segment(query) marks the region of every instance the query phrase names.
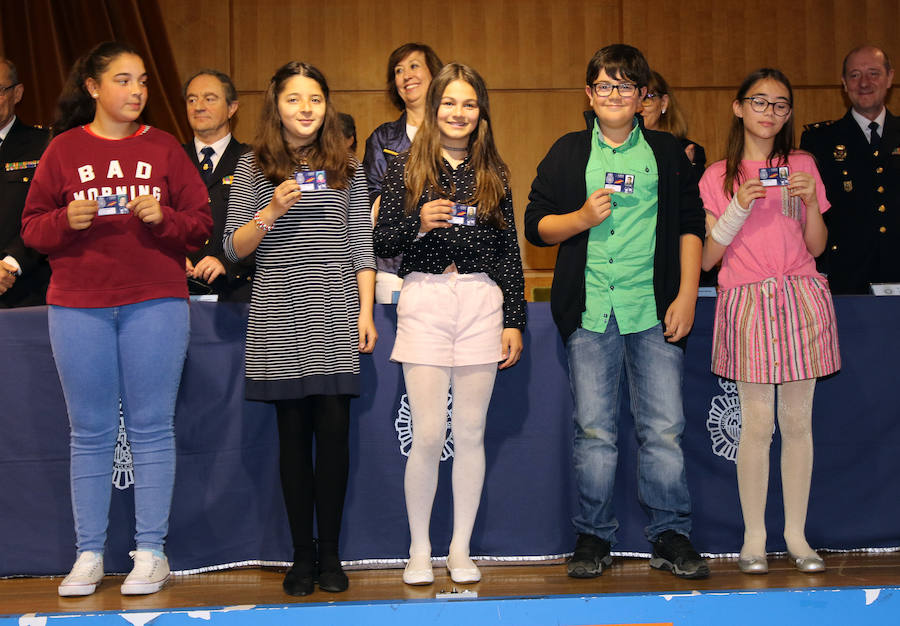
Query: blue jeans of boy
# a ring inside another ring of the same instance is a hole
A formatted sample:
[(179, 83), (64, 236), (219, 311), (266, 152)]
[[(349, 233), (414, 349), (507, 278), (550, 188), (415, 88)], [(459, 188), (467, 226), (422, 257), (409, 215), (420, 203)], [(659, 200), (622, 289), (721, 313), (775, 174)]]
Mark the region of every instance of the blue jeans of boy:
[(172, 498), (175, 468), (174, 410), (189, 337), (189, 311), (186, 299), (166, 298), (107, 308), (74, 308), (50, 306), (48, 316), (51, 344), (67, 406), (71, 430), (71, 490), (78, 552), (104, 552), (111, 495), (114, 454), (119, 422), (118, 401), (122, 399), (126, 429), (134, 462), (136, 542), (137, 549), (163, 550)]
[(645, 527), (645, 536), (652, 542), (663, 532), (670, 529), (689, 536), (691, 506), (680, 443), (684, 426), (682, 396), (683, 350), (666, 342), (660, 325), (638, 333), (620, 334), (613, 314), (604, 333), (599, 333), (579, 328), (568, 339), (566, 344), (570, 379), (575, 405), (574, 467), (579, 496), (579, 510), (573, 520), (576, 532), (595, 535), (614, 544), (618, 525), (613, 506), (617, 453), (619, 395), (623, 375), (628, 386), (635, 431), (639, 446), (637, 463), (639, 502), (649, 517), (649, 525)]

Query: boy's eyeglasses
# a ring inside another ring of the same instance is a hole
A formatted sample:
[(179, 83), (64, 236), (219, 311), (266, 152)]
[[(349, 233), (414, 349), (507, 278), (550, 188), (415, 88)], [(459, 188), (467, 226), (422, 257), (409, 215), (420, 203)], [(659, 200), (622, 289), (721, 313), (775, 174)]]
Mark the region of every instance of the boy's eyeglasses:
[(758, 96), (749, 97), (743, 98), (744, 101), (749, 101), (751, 109), (758, 113), (763, 113), (771, 106), (775, 115), (779, 117), (785, 117), (791, 110), (791, 104), (783, 101), (771, 102)]
[(609, 97), (614, 89), (616, 89), (621, 97), (627, 98), (633, 95), (636, 91), (637, 86), (633, 83), (625, 83), (613, 84), (605, 82), (600, 82), (592, 84), (592, 88), (595, 94), (599, 97)]

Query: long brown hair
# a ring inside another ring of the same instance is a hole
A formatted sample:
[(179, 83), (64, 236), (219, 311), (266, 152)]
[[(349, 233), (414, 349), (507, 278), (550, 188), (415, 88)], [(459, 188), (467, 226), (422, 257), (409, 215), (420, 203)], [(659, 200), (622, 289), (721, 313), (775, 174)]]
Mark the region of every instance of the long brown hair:
[[(723, 184), (723, 189), (727, 197), (732, 197), (735, 192), (735, 187), (740, 185), (744, 179), (744, 174), (741, 169), (741, 163), (745, 146), (744, 135), (744, 120), (735, 115), (730, 130), (726, 147), (726, 168)], [(767, 166), (784, 165), (789, 155), (794, 148), (793, 116), (791, 111), (785, 123), (775, 137), (771, 151), (767, 158)], [(742, 102), (753, 85), (762, 80), (771, 79), (781, 83), (785, 86), (788, 92), (789, 104), (793, 107), (793, 93), (791, 85), (786, 75), (777, 69), (769, 68), (761, 68), (748, 75), (739, 87), (735, 98), (735, 102)]]
[(500, 210), (500, 204), (506, 193), (509, 183), (508, 168), (499, 155), (493, 140), (487, 88), (481, 76), (473, 69), (463, 64), (453, 63), (444, 66), (432, 81), (427, 94), (426, 114), (421, 127), (413, 140), (405, 170), (406, 195), (405, 202), (407, 215), (416, 213), (419, 199), (426, 190), (430, 199), (455, 196), (455, 188), (445, 189), (439, 185), (439, 171), (450, 173), (442, 157), (440, 132), (436, 122), (438, 110), (445, 90), (452, 81), (461, 80), (469, 84), (475, 91), (479, 108), (479, 118), (477, 126), (468, 139), (468, 150), (470, 157), (467, 167), (475, 171), (476, 188), (473, 196), (466, 201), (478, 206), (477, 219), (486, 221), (500, 228), (505, 228), (506, 224)]
[(322, 89), (326, 105), (325, 117), (313, 143), (303, 155), (311, 169), (325, 169), (329, 187), (346, 190), (355, 168), (346, 147), (337, 112), (331, 104), (327, 82), (320, 70), (303, 62), (292, 61), (279, 68), (270, 80), (264, 96), (264, 101), (256, 136), (253, 146), (257, 164), (265, 177), (276, 185), (290, 178), (296, 170), (301, 161), (300, 153), (289, 146), (284, 137), (281, 120), (278, 110), (278, 100), (288, 80), (295, 76), (304, 76), (317, 82)]

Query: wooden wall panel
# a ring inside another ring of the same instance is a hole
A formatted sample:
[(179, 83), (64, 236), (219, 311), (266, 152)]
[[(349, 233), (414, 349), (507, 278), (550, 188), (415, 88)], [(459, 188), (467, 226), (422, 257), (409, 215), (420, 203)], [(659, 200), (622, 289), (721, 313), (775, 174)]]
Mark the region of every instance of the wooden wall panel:
[(166, 29), (173, 51), (182, 83), (199, 70), (205, 68), (212, 68), (228, 73), (232, 71), (230, 64), (231, 38), (230, 33), (231, 21), (228, 8), (230, 3), (219, 0), (194, 0), (190, 2), (167, 0), (159, 0), (166, 24)]
[[(802, 124), (842, 116), (847, 107), (840, 88), (840, 64), (846, 51), (868, 40), (882, 46), (896, 59), (900, 59), (900, 3), (895, 0), (800, 0), (766, 6), (733, 0), (713, 4), (705, 0), (646, 0), (638, 5), (618, 0), (460, 0), (451, 4), (434, 0), (394, 0), (383, 4), (366, 0), (334, 0), (314, 7), (298, 0), (199, 0), (188, 5), (178, 0), (159, 0), (182, 80), (204, 65), (230, 72), (242, 98), (236, 135), (244, 141), (252, 141), (264, 90), (273, 70), (290, 59), (305, 60), (321, 68), (329, 79), (335, 106), (355, 116), (362, 157), (364, 140), (377, 125), (398, 116), (384, 93), (385, 65), (390, 51), (405, 41), (425, 41), (446, 61), (461, 61), (478, 69), (491, 89), (492, 113), (499, 150), (510, 166), (519, 228), (536, 166), (557, 136), (582, 127), (584, 69), (592, 53), (601, 46), (621, 40), (643, 49), (653, 67), (666, 77), (687, 115), (691, 138), (703, 145), (711, 162), (722, 155), (732, 116), (730, 105), (738, 84), (751, 70), (767, 65), (784, 70), (795, 88), (795, 123), (798, 141)], [(550, 268), (555, 261), (555, 248), (541, 249), (522, 243), (525, 268)]]

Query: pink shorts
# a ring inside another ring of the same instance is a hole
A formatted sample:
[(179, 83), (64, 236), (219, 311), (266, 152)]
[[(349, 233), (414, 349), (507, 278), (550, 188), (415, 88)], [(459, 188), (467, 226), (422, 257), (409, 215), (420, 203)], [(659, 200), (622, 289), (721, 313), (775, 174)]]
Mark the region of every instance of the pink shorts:
[(398, 325), (391, 361), (449, 367), (483, 364), (502, 361), (501, 335), (503, 330), (502, 291), (485, 273), (461, 274), (456, 273), (434, 274), (413, 272), (405, 276), (397, 307)]

